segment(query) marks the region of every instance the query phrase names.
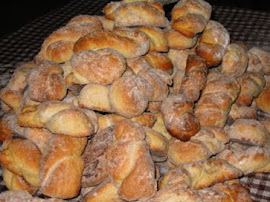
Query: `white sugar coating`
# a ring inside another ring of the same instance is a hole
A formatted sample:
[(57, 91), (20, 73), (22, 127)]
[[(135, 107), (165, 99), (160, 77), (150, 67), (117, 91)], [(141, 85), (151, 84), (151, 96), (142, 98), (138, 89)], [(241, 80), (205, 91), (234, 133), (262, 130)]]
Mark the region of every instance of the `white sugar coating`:
[(126, 68), (125, 60), (122, 56), (115, 51), (111, 49), (102, 49), (98, 51), (85, 50), (74, 55), (71, 60), (72, 70), (74, 74), (78, 74), (86, 79), (90, 83), (103, 84), (107, 85), (112, 83), (122, 75)]

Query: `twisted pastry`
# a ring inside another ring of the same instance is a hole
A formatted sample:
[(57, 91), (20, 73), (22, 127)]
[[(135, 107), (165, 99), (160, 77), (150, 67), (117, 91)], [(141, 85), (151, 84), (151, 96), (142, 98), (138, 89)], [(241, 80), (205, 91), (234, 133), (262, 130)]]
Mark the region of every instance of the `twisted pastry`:
[(73, 47), (75, 42), (81, 37), (91, 32), (97, 31), (102, 29), (102, 25), (100, 21), (96, 17), (87, 15), (78, 15), (73, 18), (64, 26), (58, 29), (49, 35), (44, 41), (39, 52), (35, 57), (35, 61), (38, 63), (45, 60), (49, 60), (58, 63), (62, 63), (68, 61), (72, 57), (73, 53)]
[(258, 47), (252, 47), (252, 48), (248, 50), (249, 61), (247, 69), (248, 71), (257, 72), (268, 75), (270, 74), (270, 52), (268, 52)]
[(120, 122), (117, 122), (115, 126), (114, 143), (110, 145), (106, 153), (107, 165), (107, 170), (111, 179), (118, 189), (118, 193), (121, 199), (127, 200), (131, 200), (148, 199), (153, 196), (154, 196), (157, 190), (157, 184), (155, 178), (155, 172), (154, 163), (152, 159), (148, 148), (144, 140), (145, 138), (145, 134), (143, 130), (139, 125), (132, 122), (128, 120), (124, 120)]
[(75, 80), (75, 83), (84, 84), (92, 83), (105, 85), (112, 84), (116, 80), (121, 77), (125, 70), (126, 70), (126, 66), (125, 61), (122, 55), (120, 55), (117, 51), (110, 49), (103, 49), (95, 51), (87, 50), (78, 53), (74, 55), (70, 61), (72, 69), (71, 73)]
[(239, 169), (243, 171), (244, 174), (255, 173), (269, 172), (270, 170), (270, 154), (269, 149), (265, 147), (255, 146), (245, 146), (237, 143), (233, 143), (225, 150), (219, 154), (218, 153), (217, 157), (225, 160), (232, 165)]
[(199, 132), (196, 135), (192, 136), (190, 140), (186, 142), (181, 141), (175, 138), (170, 139), (169, 143), (168, 156), (168, 162), (174, 166), (184, 165), (185, 163), (194, 162), (207, 159), (212, 156), (224, 150), (226, 144), (230, 140), (227, 134), (221, 128), (210, 126), (206, 126), (201, 128)]
[(186, 70), (185, 76), (182, 82), (181, 86), (180, 93), (182, 93), (188, 98), (194, 102), (198, 100), (199, 99), (201, 90), (203, 90), (206, 84), (207, 72), (207, 67), (205, 63), (204, 59), (203, 59), (195, 54), (190, 54), (187, 59)]
[(28, 77), (28, 95), (31, 99), (35, 101), (42, 102), (50, 100), (61, 100), (66, 96), (67, 90), (66, 84), (63, 75), (63, 71), (61, 67), (57, 64), (53, 62), (46, 61), (42, 61), (36, 68), (33, 68)]
[(262, 91), (265, 85), (265, 80), (263, 76), (259, 73), (255, 72), (245, 72), (243, 75), (238, 78), (237, 79), (241, 87), (241, 91), (236, 100), (235, 103), (236, 104), (240, 106), (250, 106), (253, 100), (254, 99), (258, 97)]
[(201, 57), (205, 59), (206, 61), (207, 66), (216, 66), (220, 64), (224, 56), (225, 52), (226, 49), (229, 44), (230, 40), (230, 37), (228, 31), (218, 22), (211, 20), (207, 23), (207, 24), (204, 31), (197, 44), (195, 49), (197, 54)]
[[(20, 126), (32, 127), (45, 128), (49, 130), (53, 133), (63, 134), (80, 137), (86, 136), (90, 136), (96, 131), (96, 127), (97, 121), (96, 116), (93, 111), (81, 109), (70, 104), (58, 101), (51, 101), (49, 102), (44, 102), (38, 106), (30, 107), (25, 107), (19, 115), (18, 113), (18, 122)], [(75, 119), (72, 117), (76, 117)]]
[(3, 167), (7, 169), (13, 173), (20, 176), (24, 178), (26, 182), (35, 187), (39, 187), (40, 183), (40, 167), (39, 163), (41, 158), (41, 153), (37, 146), (30, 140), (24, 139), (20, 139), (10, 138), (6, 140), (5, 140), (2, 146), (0, 153), (0, 161)]
[(193, 38), (197, 33), (201, 33), (204, 29), (207, 23), (210, 18), (212, 9), (211, 5), (207, 2), (202, 0), (182, 0), (177, 2), (177, 3), (174, 7), (171, 12), (172, 18), (172, 28), (176, 30), (187, 37)]
[(222, 127), (225, 125), (231, 106), (236, 99), (240, 91), (240, 85), (234, 77), (228, 76), (217, 72), (209, 73), (208, 81), (204, 90), (195, 108), (195, 114), (199, 121), (202, 126), (213, 126)]
[(163, 101), (161, 108), (161, 112), (164, 122), (166, 128), (170, 134), (174, 137), (183, 141), (187, 141), (188, 140), (198, 132), (200, 128), (200, 125), (198, 120), (193, 113), (193, 109), (194, 105), (192, 101), (185, 97), (184, 95), (180, 94), (177, 95), (171, 94)]
[(78, 138), (65, 135), (55, 135), (50, 138), (46, 151), (43, 154), (40, 163), (40, 177), (41, 181), (40, 188), (41, 193), (47, 196), (59, 198), (72, 198), (78, 195), (81, 185), (81, 180), (84, 167), (84, 163), (81, 155), (83, 152), (87, 143), (87, 137)]
[(143, 55), (148, 52), (149, 48), (149, 39), (144, 33), (137, 30), (125, 28), (116, 28), (112, 31), (105, 30), (93, 32), (85, 36), (80, 38), (74, 45), (74, 52), (77, 53), (84, 50), (95, 50), (107, 48), (111, 48), (117, 51), (127, 58), (132, 58), (137, 57)]
[(232, 75), (238, 77), (242, 75), (246, 70), (248, 63), (248, 55), (246, 49), (240, 45), (235, 43), (232, 43), (228, 45), (223, 58), (222, 61), (221, 67), (221, 71), (223, 74)]
[(115, 25), (120, 27), (125, 26), (147, 26), (166, 27), (170, 24), (168, 20), (165, 16), (165, 12), (162, 6), (163, 5), (158, 2), (144, 1), (137, 1), (131, 2), (126, 1), (122, 1), (120, 2), (112, 2), (108, 4), (104, 7), (103, 12), (104, 13), (106, 18), (110, 19), (115, 21)]

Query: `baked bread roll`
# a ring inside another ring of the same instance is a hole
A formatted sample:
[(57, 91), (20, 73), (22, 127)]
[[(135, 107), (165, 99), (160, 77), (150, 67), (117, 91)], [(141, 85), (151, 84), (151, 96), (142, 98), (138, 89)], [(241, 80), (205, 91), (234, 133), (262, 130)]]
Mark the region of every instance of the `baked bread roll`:
[(7, 85), (5, 87), (13, 91), (23, 92), (25, 89), (27, 85), (27, 78), (29, 74), (32, 69), (32, 68), (36, 67), (36, 64), (32, 61), (28, 62), (26, 62), (20, 63), (16, 66), (13, 74)]
[(109, 202), (111, 201), (116, 202), (121, 202), (125, 201), (121, 199), (118, 194), (118, 190), (117, 188), (112, 181), (108, 180), (107, 180), (95, 187), (85, 195), (83, 199), (84, 199), (85, 202), (100, 202), (98, 201)]
[(41, 153), (37, 146), (31, 141), (26, 139), (19, 139), (12, 138), (5, 140), (1, 148), (0, 155), (0, 161), (3, 167), (7, 169), (17, 175), (22, 176), (25, 180), (26, 182), (35, 187), (39, 187), (40, 183), (40, 167), (39, 163), (41, 158)]
[(245, 72), (244, 74), (237, 79), (241, 87), (241, 89), (240, 93), (235, 102), (237, 104), (241, 106), (250, 106), (253, 100), (254, 99), (258, 97), (262, 91), (265, 85), (265, 81), (264, 77), (260, 73), (252, 72)]
[(167, 39), (166, 39), (164, 31), (160, 28), (151, 26), (142, 26), (135, 29), (145, 33), (149, 39), (150, 45), (149, 51), (160, 52), (168, 52), (169, 49)]
[(113, 110), (117, 113), (127, 118), (131, 118), (139, 115), (143, 113), (146, 109), (148, 105), (148, 103), (154, 92), (152, 88), (152, 85), (145, 79), (140, 76), (136, 75), (131, 75), (133, 76), (122, 77), (113, 83), (110, 89), (109, 96)]
[(243, 171), (244, 174), (255, 173), (269, 172), (270, 170), (270, 155), (269, 148), (257, 146), (246, 146), (236, 143), (234, 143), (230, 145), (231, 146), (219, 154), (218, 153), (217, 157), (225, 160), (232, 165)]
[(44, 61), (39, 65), (35, 68), (33, 68), (29, 75), (27, 79), (28, 81), (28, 90), (29, 90), (28, 94), (31, 99), (35, 101), (42, 102), (49, 100), (61, 100), (66, 96), (67, 90), (66, 84), (64, 79), (63, 76), (63, 71), (61, 67), (57, 64), (52, 62), (46, 61)]
[(172, 20), (172, 28), (184, 35), (191, 38), (195, 36), (198, 32), (199, 33), (203, 31), (207, 23), (210, 18), (212, 9), (211, 5), (207, 2), (202, 0), (180, 0), (174, 7), (171, 12)]
[(256, 104), (257, 108), (268, 114), (270, 114), (270, 101), (269, 103), (270, 97), (270, 88), (264, 88), (256, 99)]
[(236, 76), (237, 77), (241, 76), (246, 70), (248, 63), (248, 59), (247, 50), (243, 47), (241, 45), (234, 43), (232, 43), (228, 45), (223, 58), (222, 61), (221, 67), (221, 71), (223, 74)]
[(30, 194), (32, 195), (33, 194), (37, 191), (37, 187), (35, 187), (26, 182), (24, 178), (23, 177), (12, 172), (5, 168), (2, 168), (3, 181), (8, 189), (9, 190), (14, 191), (18, 190), (22, 190), (26, 191)]
[(197, 36), (191, 37), (193, 38), (188, 37), (177, 31), (169, 28), (165, 30), (165, 35), (168, 42), (168, 46), (173, 49), (183, 50), (186, 49), (192, 48), (196, 43), (198, 39), (198, 37)]
[(224, 27), (223, 25), (218, 22), (211, 20), (210, 20), (205, 28), (205, 29), (196, 46), (196, 53), (201, 57), (205, 59), (206, 61), (207, 66), (216, 66), (220, 64), (224, 56), (225, 52), (226, 49), (229, 44), (230, 40), (230, 36), (228, 32)]
[(109, 146), (109, 145), (113, 143), (114, 129), (112, 126), (99, 131), (95, 135), (88, 143), (82, 155), (82, 157), (84, 161), (84, 167), (82, 179), (81, 183), (82, 187), (89, 187), (97, 185), (104, 181), (104, 180), (108, 178), (108, 174), (106, 168), (106, 163), (107, 163), (105, 158), (106, 152)]
[(238, 119), (257, 119), (257, 111), (256, 107), (252, 105), (250, 106), (240, 106), (236, 104), (233, 104), (231, 107), (230, 111), (228, 115), (228, 121), (234, 121)]
[(169, 74), (170, 76), (173, 72), (173, 65), (171, 61), (167, 55), (157, 52), (155, 52), (151, 51), (153, 52), (148, 52), (144, 57), (149, 64), (150, 64), (152, 68), (156, 69), (161, 70)]
[(20, 126), (31, 127), (45, 128), (51, 131), (52, 133), (63, 134), (80, 137), (85, 136), (91, 136), (96, 130), (95, 126), (97, 125), (97, 120), (94, 113), (89, 110), (83, 109), (76, 107), (71, 104), (58, 101), (50, 101), (48, 102), (44, 102), (37, 106), (29, 107), (25, 107), (19, 115), (18, 113), (18, 122)]
[(190, 187), (196, 189), (200, 189), (208, 187), (217, 183), (219, 183), (242, 176), (243, 174), (241, 170), (231, 165), (224, 160), (215, 158), (211, 159), (195, 162), (185, 164), (172, 169), (167, 173), (163, 177), (160, 182), (160, 190), (172, 188), (176, 186), (180, 188), (185, 188)]
[(190, 141), (185, 142), (178, 140), (174, 138), (170, 139), (169, 143), (168, 158), (169, 162), (174, 166), (182, 165), (186, 163), (198, 161), (207, 159), (212, 156), (224, 150), (226, 145), (230, 140), (228, 136), (223, 129), (217, 127), (209, 126), (205, 126), (207, 127), (202, 127), (198, 133), (191, 137)]
[(54, 198), (44, 199), (36, 197), (34, 197), (26, 191), (5, 191), (0, 194), (0, 200), (3, 201), (22, 201), (37, 202), (35, 201), (44, 202), (63, 202), (65, 201), (60, 199)]
[(199, 131), (200, 127), (199, 121), (198, 120), (193, 113), (193, 110), (194, 106), (193, 102), (181, 94), (176, 95), (174, 94), (170, 94), (163, 102), (161, 108), (161, 112), (164, 122), (166, 128), (172, 136), (183, 141), (187, 141)]
[(149, 127), (144, 127), (144, 129), (146, 136), (145, 140), (150, 150), (150, 151), (152, 158), (155, 162), (159, 162), (164, 161), (167, 159), (168, 148), (169, 142), (168, 144), (168, 139), (160, 133), (156, 131)]
[(4, 88), (0, 90), (0, 99), (2, 102), (2, 103), (6, 105), (8, 109), (7, 111), (9, 112), (13, 111), (17, 113), (21, 110), (22, 100), (22, 94), (20, 92), (11, 90), (7, 88)]
[(113, 111), (112, 108), (110, 101), (109, 96), (110, 87), (105, 85), (95, 84), (90, 83), (90, 84), (85, 85), (80, 92), (78, 99), (79, 105), (81, 107), (88, 108), (92, 110), (95, 110), (103, 112), (111, 112)]
[(229, 113), (231, 106), (237, 97), (240, 91), (240, 86), (236, 79), (233, 77), (216, 72), (212, 72), (208, 74), (207, 81), (208, 81), (198, 102), (195, 108), (195, 114), (199, 121), (202, 126), (211, 126), (224, 127), (227, 120), (227, 117)]
[(45, 151), (48, 144), (49, 140), (53, 134), (49, 131), (47, 129), (41, 128), (37, 128), (23, 127), (23, 134), (22, 136), (34, 142), (43, 154), (44, 150)]
[(144, 140), (145, 134), (143, 130), (139, 125), (127, 120), (123, 120), (122, 122), (117, 122), (115, 126), (114, 143), (110, 145), (108, 149), (106, 154), (107, 164), (107, 170), (111, 179), (118, 189), (118, 193), (121, 199), (127, 200), (131, 200), (148, 199), (155, 195), (157, 188), (157, 184), (155, 178), (155, 172), (154, 163), (152, 159), (148, 148)]
[(226, 132), (232, 140), (248, 144), (260, 146), (270, 146), (270, 135), (266, 128), (258, 121), (254, 119), (238, 119), (234, 121), (232, 125), (226, 127), (225, 130)]
[(123, 26), (147, 26), (166, 27), (170, 24), (168, 20), (165, 16), (165, 12), (163, 8), (161, 3), (157, 2), (146, 2), (140, 1), (130, 2), (122, 1), (120, 2), (112, 2), (106, 5), (104, 9), (103, 10), (103, 14), (104, 12), (106, 18), (110, 19), (115, 21), (115, 25), (120, 27)]
[(195, 54), (190, 54), (187, 59), (186, 69), (184, 78), (181, 85), (180, 93), (184, 94), (187, 98), (194, 102), (198, 100), (200, 96), (201, 91), (205, 88), (207, 75), (207, 67), (205, 63), (204, 59), (203, 59)]
[(78, 15), (73, 18), (64, 26), (51, 33), (43, 42), (39, 53), (35, 57), (35, 62), (39, 63), (44, 60), (49, 60), (58, 63), (62, 63), (68, 61), (72, 57), (73, 53), (73, 47), (75, 42), (81, 37), (91, 32), (97, 31), (102, 29), (102, 25), (100, 21), (96, 17), (87, 15)]
[(95, 51), (88, 50), (82, 51), (74, 55), (71, 59), (71, 63), (72, 69), (71, 73), (74, 78), (75, 83), (84, 84), (92, 83), (104, 85), (111, 84), (120, 77), (121, 77), (124, 72), (126, 68), (125, 60), (122, 55), (120, 55), (117, 51), (110, 49), (103, 49)]
[(248, 50), (249, 61), (247, 70), (249, 71), (256, 72), (268, 75), (270, 74), (270, 52), (268, 52), (258, 47), (253, 47)]
[(41, 181), (40, 188), (41, 193), (47, 196), (61, 198), (72, 198), (78, 195), (80, 190), (81, 184), (81, 180), (84, 167), (84, 163), (81, 155), (83, 152), (87, 143), (87, 137), (80, 138), (63, 135), (55, 135), (50, 138), (46, 151), (43, 154), (40, 163), (40, 177)]
[(149, 48), (149, 39), (144, 33), (137, 30), (125, 28), (116, 28), (112, 31), (105, 30), (93, 32), (85, 36), (80, 38), (74, 45), (74, 52), (77, 53), (84, 50), (96, 50), (100, 49), (109, 48), (113, 49), (117, 51), (127, 58), (132, 58), (141, 56), (148, 52)]

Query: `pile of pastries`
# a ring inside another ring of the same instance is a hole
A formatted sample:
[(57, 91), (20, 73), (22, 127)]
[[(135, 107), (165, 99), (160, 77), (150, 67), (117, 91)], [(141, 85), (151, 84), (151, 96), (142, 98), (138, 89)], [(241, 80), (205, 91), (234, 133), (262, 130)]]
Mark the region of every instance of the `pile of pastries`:
[[(223, 25), (211, 19), (212, 6), (204, 0), (181, 0), (176, 3), (171, 12), (171, 19), (166, 18), (162, 4), (153, 0), (125, 0), (108, 3), (104, 8), (102, 16), (79, 15), (74, 17), (64, 26), (51, 33), (44, 41), (39, 52), (32, 61), (18, 64), (12, 77), (0, 93), (1, 107), (5, 114), (0, 121), (0, 139), (2, 143), (0, 154), (4, 182), (9, 191), (0, 194), (0, 199), (18, 199), (30, 201), (61, 201), (79, 198), (84, 201), (148, 201), (152, 202), (177, 201), (252, 201), (248, 189), (239, 183), (239, 178), (251, 173), (270, 172), (270, 53), (258, 47), (247, 47), (241, 42), (231, 42), (229, 33)], [(36, 197), (43, 194), (43, 199)]]

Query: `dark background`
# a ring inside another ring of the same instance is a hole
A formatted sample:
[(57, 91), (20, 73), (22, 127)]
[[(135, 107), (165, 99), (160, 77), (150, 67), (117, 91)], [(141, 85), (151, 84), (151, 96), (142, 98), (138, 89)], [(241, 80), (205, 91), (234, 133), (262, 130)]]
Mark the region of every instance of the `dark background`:
[[(53, 10), (57, 9), (68, 3), (71, 0), (49, 0), (43, 1), (25, 0), (20, 2), (12, 0), (7, 1), (5, 0), (1, 0), (0, 7), (0, 38), (13, 32), (18, 29), (25, 24), (29, 23), (34, 19), (49, 12), (53, 12)], [(256, 10), (260, 10), (270, 12), (269, 0), (206, 0), (212, 5), (225, 5), (250, 9)]]

